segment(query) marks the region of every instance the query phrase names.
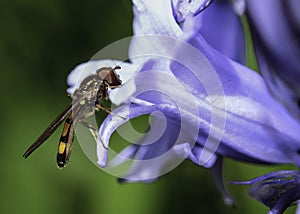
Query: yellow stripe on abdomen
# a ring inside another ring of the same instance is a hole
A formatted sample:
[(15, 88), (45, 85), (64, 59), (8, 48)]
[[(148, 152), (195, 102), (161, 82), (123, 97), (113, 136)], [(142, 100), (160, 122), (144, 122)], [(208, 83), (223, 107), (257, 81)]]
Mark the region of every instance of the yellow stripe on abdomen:
[(58, 154), (63, 154), (65, 151), (66, 147), (66, 143), (65, 143), (61, 141), (60, 140), (58, 150)]

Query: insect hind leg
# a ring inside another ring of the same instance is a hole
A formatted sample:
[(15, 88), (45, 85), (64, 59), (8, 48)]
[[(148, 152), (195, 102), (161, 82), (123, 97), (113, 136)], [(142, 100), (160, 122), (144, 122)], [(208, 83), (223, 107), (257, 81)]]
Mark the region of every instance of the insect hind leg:
[(104, 143), (101, 138), (100, 138), (96, 129), (89, 123), (85, 121), (80, 121), (81, 124), (87, 128), (88, 128), (96, 142), (97, 142), (97, 139), (99, 139), (102, 145), (105, 149), (108, 149), (108, 147), (104, 145)]

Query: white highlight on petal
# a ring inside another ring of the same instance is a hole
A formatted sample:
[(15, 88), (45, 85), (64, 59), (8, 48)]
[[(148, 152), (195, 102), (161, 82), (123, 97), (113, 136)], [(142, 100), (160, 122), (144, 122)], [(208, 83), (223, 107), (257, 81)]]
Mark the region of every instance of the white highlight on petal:
[(190, 144), (188, 143), (184, 143), (180, 144), (177, 144), (172, 148), (177, 155), (181, 157), (185, 157), (190, 153), (192, 149)]
[(179, 37), (182, 33), (181, 29), (176, 22), (173, 15), (172, 10), (171, 1), (159, 0), (133, 0), (134, 8), (134, 12), (135, 16), (133, 26), (135, 35), (150, 34), (156, 34), (174, 36)]
[[(120, 105), (120, 104), (129, 102), (132, 96), (132, 95), (136, 90), (136, 89), (135, 85), (131, 84), (130, 87), (118, 88), (115, 89), (110, 91), (109, 93), (109, 97), (112, 103), (114, 103), (116, 105)], [(120, 90), (124, 91), (122, 92), (123, 96), (118, 96)]]
[(246, 1), (244, 0), (234, 0), (233, 3), (233, 8), (236, 14), (240, 15), (240, 16), (244, 14), (246, 7)]
[(214, 165), (216, 160), (217, 160), (217, 158), (216, 154), (206, 149), (203, 149), (200, 156), (199, 163), (197, 164), (201, 165), (206, 168), (210, 168)]
[(200, 12), (206, 8), (212, 1), (210, 0), (173, 0), (174, 9), (177, 16), (177, 20), (180, 22), (182, 22), (186, 20), (186, 17), (190, 15), (194, 15)]
[(107, 149), (103, 146), (103, 142), (99, 137), (97, 140), (97, 155), (98, 159), (97, 163), (100, 167), (104, 167), (103, 168), (107, 166), (107, 157), (108, 159)]

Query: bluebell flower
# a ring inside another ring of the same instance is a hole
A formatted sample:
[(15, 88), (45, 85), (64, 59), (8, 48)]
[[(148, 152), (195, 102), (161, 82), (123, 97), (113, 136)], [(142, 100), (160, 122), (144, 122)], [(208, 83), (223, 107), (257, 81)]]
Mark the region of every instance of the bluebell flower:
[(292, 0), (276, 0), (278, 1), (268, 0), (263, 1), (257, 0), (249, 0), (247, 3), (247, 8), (246, 12), (250, 24), (254, 42), (256, 55), (258, 60), (259, 68), (274, 96), (283, 103), (294, 116), (300, 119), (300, 68), (299, 64), (300, 54), (300, 18), (299, 14), (300, 6), (300, 2)]
[[(233, 203), (222, 182), (222, 160), (223, 156), (254, 163), (267, 163), (271, 164), (290, 163), (300, 166), (299, 152), (300, 148), (300, 126), (299, 122), (270, 92), (264, 80), (259, 74), (243, 65), (244, 59), (242, 44), (243, 39), (238, 29), (235, 34), (236, 42), (231, 48), (237, 51), (228, 51), (230, 46), (214, 42), (210, 37), (210, 23), (214, 24), (213, 18), (210, 13), (204, 14), (209, 10), (218, 11), (219, 7), (208, 6), (211, 1), (188, 1), (134, 0), (134, 20), (133, 27), (135, 35), (132, 39), (129, 51), (130, 63), (122, 63), (120, 73), (123, 84), (122, 88), (112, 90), (109, 97), (113, 103), (121, 106), (115, 109), (113, 114), (109, 115), (101, 125), (99, 132), (100, 139), (97, 145), (98, 164), (102, 167), (112, 168), (129, 163), (129, 169), (123, 174), (118, 174), (122, 181), (133, 182), (139, 181), (150, 182), (179, 165), (186, 158), (198, 165), (212, 169), (216, 176), (219, 189), (223, 192), (225, 201), (229, 204)], [(109, 142), (112, 133), (131, 119), (142, 115), (150, 115), (150, 131), (127, 147), (108, 162)], [(88, 63), (80, 66), (72, 72), (69, 78), (69, 84), (76, 87), (76, 83), (84, 71), (83, 67), (90, 67)], [(228, 20), (235, 20), (233, 25), (228, 25), (228, 29), (234, 29), (240, 26), (233, 13), (227, 12)], [(223, 42), (229, 44), (233, 44), (229, 37), (225, 36)], [(132, 74), (131, 78), (122, 76), (127, 70)], [(100, 67), (103, 61), (95, 61), (91, 63)], [(226, 30), (218, 28), (220, 33)], [(228, 4), (223, 7), (228, 11)], [(73, 86), (69, 91), (75, 90)], [(208, 23), (207, 27), (204, 22)]]
[(293, 170), (282, 170), (280, 171), (272, 172), (255, 178), (251, 180), (247, 181), (236, 181), (232, 182), (233, 184), (250, 185), (249, 194), (259, 201), (264, 204), (270, 208), (269, 214), (280, 214), (284, 212), (288, 207), (295, 204), (300, 198), (300, 172)]

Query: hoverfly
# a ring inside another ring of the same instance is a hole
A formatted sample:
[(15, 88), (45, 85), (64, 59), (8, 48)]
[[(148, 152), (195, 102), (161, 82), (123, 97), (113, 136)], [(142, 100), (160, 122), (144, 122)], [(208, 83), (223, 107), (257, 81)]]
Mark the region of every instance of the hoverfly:
[(58, 146), (57, 157), (57, 166), (60, 168), (64, 167), (67, 163), (71, 154), (75, 131), (75, 124), (80, 123), (88, 128), (96, 140), (98, 136), (97, 130), (90, 124), (83, 120), (94, 114), (96, 110), (102, 109), (109, 113), (112, 113), (101, 103), (105, 100), (108, 100), (108, 90), (109, 88), (113, 89), (121, 86), (122, 82), (119, 76), (114, 70), (121, 69), (120, 65), (114, 68), (108, 67), (103, 67), (97, 70), (95, 74), (90, 75), (84, 79), (77, 90), (75, 90), (72, 96), (73, 100), (65, 109), (62, 113), (57, 116), (54, 120), (45, 130), (40, 136), (27, 150), (23, 155), (25, 159), (45, 141), (50, 137), (65, 119), (65, 122)]

